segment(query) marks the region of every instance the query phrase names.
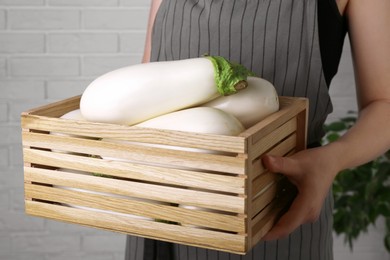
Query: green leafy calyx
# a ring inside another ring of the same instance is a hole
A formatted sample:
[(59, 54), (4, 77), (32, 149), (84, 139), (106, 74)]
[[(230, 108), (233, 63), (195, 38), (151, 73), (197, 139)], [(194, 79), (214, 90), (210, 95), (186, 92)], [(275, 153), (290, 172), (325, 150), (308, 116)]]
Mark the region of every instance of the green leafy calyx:
[(244, 66), (240, 64), (234, 63), (229, 61), (223, 57), (219, 56), (204, 56), (211, 61), (214, 67), (215, 71), (215, 81), (217, 86), (218, 92), (222, 95), (230, 95), (235, 93), (238, 91), (247, 87), (247, 80), (246, 82), (248, 76), (254, 76), (254, 73), (249, 70)]

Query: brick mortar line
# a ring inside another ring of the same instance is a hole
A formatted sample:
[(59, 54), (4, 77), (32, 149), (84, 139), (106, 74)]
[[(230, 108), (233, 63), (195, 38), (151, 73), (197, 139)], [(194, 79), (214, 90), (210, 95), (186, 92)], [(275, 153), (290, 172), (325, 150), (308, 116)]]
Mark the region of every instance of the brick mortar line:
[(119, 30), (115, 29), (91, 29), (82, 28), (78, 29), (68, 29), (70, 30), (64, 29), (63, 30), (57, 29), (45, 29), (47, 30), (39, 29), (33, 29), (29, 30), (25, 29), (11, 29), (7, 31), (6, 31), (2, 29), (0, 30), (0, 34), (32, 34), (36, 33), (45, 34), (69, 34), (76, 33), (105, 34), (109, 33), (116, 34), (127, 33), (125, 34), (132, 33), (145, 33), (146, 35), (146, 29), (129, 29), (127, 30), (123, 29)]
[(100, 6), (96, 7), (86, 6), (45, 6), (40, 6), (6, 6), (2, 6), (1, 5), (0, 10), (5, 10), (6, 12), (11, 11), (17, 10), (18, 11), (40, 11), (44, 10), (65, 11), (81, 11), (85, 10), (90, 11), (122, 11), (143, 10), (149, 10), (149, 6), (137, 6), (133, 7), (121, 6)]

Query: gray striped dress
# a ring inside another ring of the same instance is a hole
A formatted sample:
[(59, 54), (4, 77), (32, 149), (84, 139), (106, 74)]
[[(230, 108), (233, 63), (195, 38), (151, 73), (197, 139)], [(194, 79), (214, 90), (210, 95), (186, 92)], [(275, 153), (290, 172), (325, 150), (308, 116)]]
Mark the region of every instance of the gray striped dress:
[[(195, 57), (205, 54), (224, 56), (232, 61), (239, 62), (257, 74), (273, 83), (280, 95), (309, 97), (310, 102), (308, 143), (317, 143), (323, 134), (322, 127), (327, 115), (332, 109), (328, 88), (332, 75), (325, 75), (323, 67), (325, 56), (321, 53), (318, 20), (319, 2), (328, 0), (164, 0), (156, 16), (152, 39), (151, 61), (174, 60)], [(326, 260), (333, 259), (332, 250), (332, 216), (333, 200), (329, 193), (318, 221), (314, 223), (302, 225), (288, 237), (282, 240), (260, 243), (245, 256), (174, 244), (136, 237), (128, 236), (125, 255), (126, 260), (147, 260), (151, 259), (168, 260), (278, 260)], [(326, 64), (333, 63), (327, 58)]]

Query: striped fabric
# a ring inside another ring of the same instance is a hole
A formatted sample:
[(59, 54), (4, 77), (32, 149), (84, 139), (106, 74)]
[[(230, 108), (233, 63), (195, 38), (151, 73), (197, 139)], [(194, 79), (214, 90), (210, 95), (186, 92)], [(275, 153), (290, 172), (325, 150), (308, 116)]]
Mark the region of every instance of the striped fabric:
[[(261, 77), (273, 83), (280, 95), (308, 97), (310, 101), (308, 143), (318, 142), (323, 134), (322, 127), (327, 115), (332, 109), (328, 89), (323, 73), (318, 34), (317, 9), (317, 0), (164, 0), (157, 14), (152, 39), (152, 61), (174, 60), (195, 57), (205, 54), (224, 56), (232, 61), (241, 63)], [(333, 203), (330, 192), (318, 221), (312, 224), (307, 224), (300, 227), (286, 239), (258, 244), (254, 249), (245, 256), (231, 254), (181, 245), (162, 243), (142, 238), (128, 237), (126, 251), (126, 260), (147, 260), (151, 259), (168, 260), (304, 260), (332, 260), (332, 215)]]
[(156, 17), (153, 39), (152, 54), (151, 60), (172, 60), (196, 57), (205, 54), (224, 56), (232, 61), (239, 62), (257, 74), (273, 83), (280, 95), (293, 96), (304, 96), (310, 98), (309, 143), (318, 141), (323, 133), (321, 127), (327, 115), (332, 109), (327, 86), (323, 76), (318, 34), (317, 11), (317, 0), (164, 0)]
[[(178, 260), (260, 260), (326, 260), (333, 259), (332, 251), (333, 251), (331, 227), (332, 222), (331, 219), (332, 198), (328, 197), (325, 203), (322, 213), (318, 222), (301, 226), (298, 230), (285, 239), (276, 241), (260, 243), (251, 251), (247, 255), (243, 256), (199, 248), (180, 245), (175, 245), (173, 252), (173, 259)], [(164, 258), (158, 259), (163, 260)]]
[(130, 260), (333, 260), (332, 220), (333, 198), (329, 195), (326, 199), (318, 221), (300, 226), (297, 230), (284, 239), (270, 242), (263, 242), (256, 245), (249, 253), (244, 256), (200, 248), (157, 241), (131, 236), (127, 236), (125, 260)]

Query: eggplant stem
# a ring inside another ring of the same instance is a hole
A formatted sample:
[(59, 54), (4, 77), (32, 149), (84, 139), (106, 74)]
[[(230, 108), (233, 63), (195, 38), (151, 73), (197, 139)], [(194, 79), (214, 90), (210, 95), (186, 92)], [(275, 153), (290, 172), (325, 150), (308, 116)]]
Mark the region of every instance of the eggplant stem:
[(237, 82), (234, 87), (237, 91), (239, 91), (248, 87), (248, 82), (245, 80), (240, 80), (242, 81)]

